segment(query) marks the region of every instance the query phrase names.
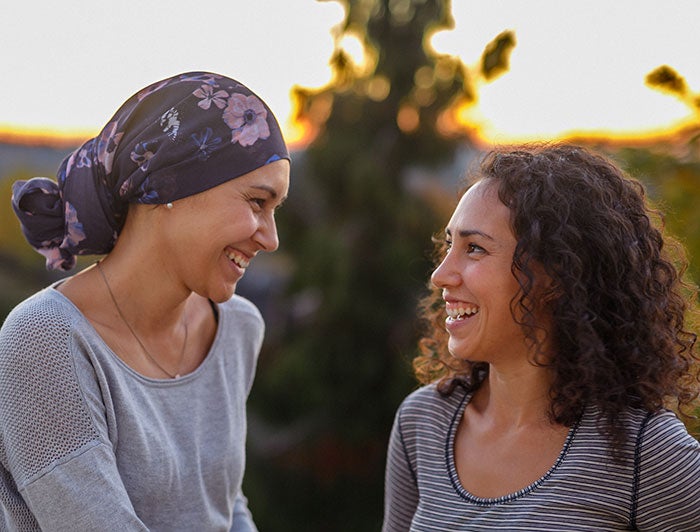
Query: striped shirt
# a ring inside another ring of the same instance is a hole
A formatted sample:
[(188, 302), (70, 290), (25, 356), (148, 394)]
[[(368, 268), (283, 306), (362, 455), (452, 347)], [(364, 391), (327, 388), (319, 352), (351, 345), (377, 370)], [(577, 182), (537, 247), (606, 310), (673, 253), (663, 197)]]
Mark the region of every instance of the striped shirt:
[(459, 387), (448, 397), (441, 396), (433, 384), (414, 391), (405, 399), (396, 416), (389, 445), (385, 489), (385, 507), (383, 532), (474, 531), (611, 531), (634, 530), (678, 532), (700, 530), (700, 445), (672, 412), (666, 411), (651, 416), (640, 410), (631, 410), (620, 418), (630, 436), (622, 449), (621, 460), (612, 460), (610, 448), (598, 427), (596, 411), (588, 408), (575, 427), (570, 430), (560, 455), (547, 473), (536, 482), (516, 493), (493, 499), (475, 497), (463, 488), (458, 477), (453, 453), (455, 433), (470, 395)]

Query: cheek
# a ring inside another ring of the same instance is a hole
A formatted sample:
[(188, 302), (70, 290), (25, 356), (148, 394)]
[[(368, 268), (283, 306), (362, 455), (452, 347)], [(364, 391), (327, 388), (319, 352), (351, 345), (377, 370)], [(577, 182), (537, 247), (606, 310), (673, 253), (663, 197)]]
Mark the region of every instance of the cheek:
[(234, 244), (251, 239), (255, 233), (258, 227), (257, 221), (254, 215), (247, 214), (243, 215), (239, 213), (237, 218), (228, 218), (229, 221), (216, 224), (211, 228), (211, 234), (222, 241), (225, 245)]

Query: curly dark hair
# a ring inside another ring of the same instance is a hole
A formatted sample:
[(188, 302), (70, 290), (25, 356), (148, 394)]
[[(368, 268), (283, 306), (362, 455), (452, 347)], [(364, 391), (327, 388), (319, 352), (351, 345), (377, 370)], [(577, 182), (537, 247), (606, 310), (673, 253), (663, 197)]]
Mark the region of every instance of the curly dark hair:
[[(546, 363), (553, 372), (550, 415), (555, 422), (571, 427), (576, 423), (586, 405), (598, 406), (604, 431), (617, 448), (626, 436), (616, 422), (625, 408), (638, 407), (653, 413), (664, 407), (687, 411), (698, 395), (696, 336), (691, 330), (697, 322), (697, 289), (682, 279), (687, 265), (683, 248), (675, 238), (663, 234), (663, 215), (649, 206), (642, 183), (624, 174), (611, 160), (580, 147), (563, 144), (532, 144), (498, 149), (487, 154), (471, 182), (486, 180), (495, 185), (500, 201), (511, 210), (511, 226), (517, 242), (511, 269), (521, 288), (511, 307), (514, 319), (521, 325), (532, 347), (531, 363), (539, 364), (541, 330), (534, 313), (537, 298), (548, 302), (554, 325), (548, 333), (558, 355)], [(447, 352), (446, 313), (439, 289), (432, 287), (431, 293), (421, 301), (420, 310), (427, 331), (419, 343), (420, 354), (414, 361), (416, 376), (424, 384), (438, 380), (438, 390), (447, 395), (458, 385), (475, 391), (488, 375), (488, 364), (456, 360)], [(534, 264), (541, 266), (553, 282), (550, 294), (534, 293)], [(436, 261), (445, 256), (445, 245), (436, 237)]]

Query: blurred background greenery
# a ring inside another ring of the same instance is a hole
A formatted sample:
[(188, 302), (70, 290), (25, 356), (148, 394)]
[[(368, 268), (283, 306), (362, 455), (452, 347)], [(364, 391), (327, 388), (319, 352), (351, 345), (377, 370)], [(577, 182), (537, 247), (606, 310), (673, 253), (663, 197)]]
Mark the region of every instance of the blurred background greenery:
[[(339, 48), (332, 57), (333, 81), (321, 89), (295, 88), (296, 117), (310, 132), (311, 143), (294, 155), (290, 196), (278, 219), (283, 249), (252, 267), (238, 290), (258, 304), (266, 318), (268, 330), (250, 403), (249, 451), (245, 490), (260, 531), (357, 531), (380, 529), (385, 451), (394, 413), (402, 398), (416, 386), (410, 370), (418, 333), (415, 315), (416, 302), (424, 292), (430, 271), (431, 235), (441, 230), (453, 207), (461, 176), (478, 158), (483, 148), (468, 128), (454, 122), (454, 110), (476, 101), (478, 84), (506, 74), (517, 36), (507, 30), (485, 45), (480, 64), (469, 68), (453, 56), (439, 56), (424, 45), (426, 32), (451, 26), (450, 1), (395, 2), (388, 0), (338, 0), (347, 10), (341, 32), (359, 36), (373, 61), (360, 67)], [(700, 128), (693, 125), (673, 135), (631, 143), (610, 139), (574, 139), (615, 157), (631, 174), (646, 183), (652, 200), (667, 213), (668, 229), (683, 241), (693, 259), (689, 277), (700, 282)], [(43, 259), (26, 245), (9, 205), (12, 181), (44, 173), (49, 176), (72, 147), (2, 145), (0, 157), (0, 285), (0, 319), (23, 298), (61, 276), (44, 270)], [(649, 86), (681, 99), (697, 111), (698, 99), (678, 73), (664, 64), (647, 77)]]

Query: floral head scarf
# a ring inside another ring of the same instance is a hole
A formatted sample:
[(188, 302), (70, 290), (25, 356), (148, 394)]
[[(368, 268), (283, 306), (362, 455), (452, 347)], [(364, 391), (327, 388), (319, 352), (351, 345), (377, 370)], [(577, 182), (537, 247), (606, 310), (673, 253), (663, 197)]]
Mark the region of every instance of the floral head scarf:
[(289, 154), (276, 119), (266, 104), (249, 89), (235, 80), (216, 74), (201, 72), (192, 72), (169, 78), (148, 86), (127, 100), (98, 135), (86, 142), (63, 161), (57, 173), (57, 182), (41, 177), (13, 183), (12, 204), (28, 242), (47, 259), (47, 268), (68, 270), (75, 266), (75, 255), (108, 253), (113, 247), (125, 219), (129, 203), (163, 204), (199, 193), (280, 159), (289, 159)]

